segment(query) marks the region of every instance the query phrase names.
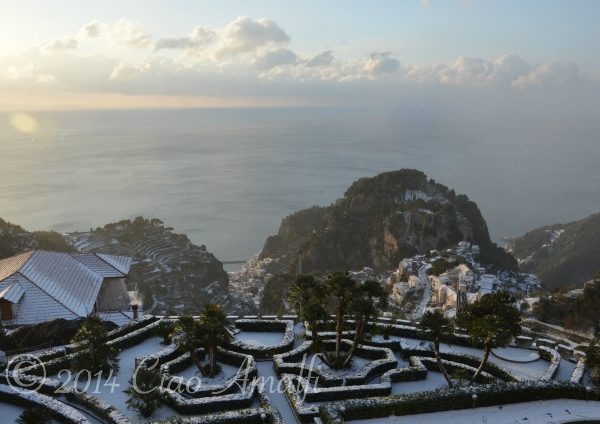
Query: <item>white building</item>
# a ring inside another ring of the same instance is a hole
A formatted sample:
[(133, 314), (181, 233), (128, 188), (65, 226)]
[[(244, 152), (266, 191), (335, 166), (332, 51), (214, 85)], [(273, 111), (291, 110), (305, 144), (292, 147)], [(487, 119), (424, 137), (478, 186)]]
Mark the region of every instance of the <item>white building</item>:
[(485, 274), (480, 277), (478, 282), (479, 290), (480, 295), (482, 296), (486, 294), (491, 293), (496, 289), (499, 283), (498, 279), (495, 275), (491, 274)]
[(33, 324), (59, 318), (68, 319), (76, 319), (97, 312), (128, 311), (131, 304), (127, 291), (126, 280), (132, 261), (130, 257), (88, 253), (66, 253), (42, 251), (31, 251), (0, 261), (0, 319), (6, 324)]
[(422, 279), (415, 275), (411, 275), (408, 279), (408, 285), (411, 289), (416, 290), (424, 289), (425, 287), (425, 282), (421, 280)]

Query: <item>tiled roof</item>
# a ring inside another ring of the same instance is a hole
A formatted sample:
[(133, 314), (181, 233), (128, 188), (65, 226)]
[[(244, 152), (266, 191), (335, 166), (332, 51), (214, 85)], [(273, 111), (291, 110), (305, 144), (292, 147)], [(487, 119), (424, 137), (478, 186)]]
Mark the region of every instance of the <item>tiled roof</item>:
[(30, 251), (25, 253), (8, 258), (0, 260), (0, 282), (16, 272), (27, 262), (34, 252)]

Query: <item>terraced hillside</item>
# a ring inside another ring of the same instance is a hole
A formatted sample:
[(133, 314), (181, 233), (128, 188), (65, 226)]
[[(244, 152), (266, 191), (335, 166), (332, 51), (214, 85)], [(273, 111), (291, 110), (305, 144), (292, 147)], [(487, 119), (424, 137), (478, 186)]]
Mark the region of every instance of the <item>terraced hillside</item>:
[(144, 297), (145, 309), (150, 312), (162, 313), (179, 312), (197, 312), (205, 303), (212, 302), (222, 304), (229, 312), (254, 313), (253, 305), (243, 303), (229, 293), (228, 276), (219, 260), (202, 245), (198, 246), (192, 243), (186, 235), (175, 233), (171, 227), (166, 227), (161, 220), (139, 217), (132, 220), (126, 220), (105, 225), (89, 232), (78, 232), (69, 234), (67, 238), (79, 251), (126, 255), (134, 257), (134, 263), (130, 276), (130, 283), (137, 285)]

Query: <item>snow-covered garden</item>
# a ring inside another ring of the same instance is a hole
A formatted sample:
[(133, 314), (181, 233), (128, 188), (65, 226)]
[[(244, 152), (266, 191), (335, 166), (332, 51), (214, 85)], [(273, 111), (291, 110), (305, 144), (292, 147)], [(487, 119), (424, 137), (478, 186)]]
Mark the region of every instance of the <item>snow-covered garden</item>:
[[(472, 408), (487, 405), (484, 394), (476, 401), (471, 400), (471, 390), (457, 383), (464, 377), (460, 371), (474, 372), (481, 355), (481, 349), (469, 345), (469, 339), (458, 335), (452, 341), (440, 344), (441, 358), (459, 387), (452, 389), (439, 371), (433, 352), (431, 341), (418, 338), (418, 326), (381, 320), (369, 323), (373, 333), (385, 329), (386, 337), (376, 336), (360, 345), (350, 365), (342, 368), (332, 367), (313, 347), (314, 337), (296, 317), (243, 319), (230, 318), (233, 339), (217, 352), (218, 373), (211, 377), (203, 374), (188, 351), (182, 350), (175, 339), (166, 345), (156, 330), (164, 322), (175, 322), (176, 317), (147, 317), (137, 323), (110, 333), (108, 344), (118, 347), (118, 370), (108, 377), (97, 378), (89, 373), (66, 371), (78, 348), (73, 345), (36, 353), (42, 363), (31, 363), (18, 369), (10, 368), (2, 374), (0, 412), (13, 421), (26, 406), (47, 405), (53, 418), (60, 422), (97, 423), (156, 422), (184, 416), (195, 422), (253, 422), (278, 423), (311, 422), (316, 418), (325, 422), (356, 422), (356, 408), (360, 422), (378, 423), (410, 422), (396, 414), (427, 412), (426, 406), (401, 406), (411, 399), (416, 404), (446, 403), (452, 396), (467, 397), (468, 410), (449, 413), (461, 418), (480, 413), (488, 414), (490, 422), (499, 422), (498, 407)], [(559, 398), (568, 391), (574, 397), (597, 396), (596, 391), (589, 392), (579, 383), (583, 374), (577, 356), (561, 357), (557, 350), (547, 346), (536, 346), (535, 340), (529, 348), (511, 346), (494, 349), (481, 378), (481, 384), (472, 387), (489, 388), (491, 384), (519, 385), (536, 384), (522, 391), (535, 390), (536, 397), (515, 399), (501, 398), (498, 405), (539, 399), (545, 387), (559, 380), (566, 381), (549, 395), (549, 399)], [(124, 393), (140, 364), (160, 369), (164, 394), (157, 409), (146, 419), (127, 405), (128, 394)], [(505, 405), (506, 411), (517, 410), (533, 418), (541, 411), (532, 403), (521, 408)], [(600, 419), (600, 409), (586, 405), (586, 414)], [(580, 404), (582, 400), (561, 400), (547, 405)], [(439, 414), (423, 414), (424, 422), (437, 422)], [(197, 353), (202, 363), (209, 361), (207, 352), (200, 348)], [(16, 380), (33, 385), (23, 389), (14, 389)], [(350, 348), (352, 333), (350, 329), (342, 340)], [(324, 343), (333, 345), (327, 331), (322, 331)], [(415, 396), (431, 395), (429, 401), (415, 400)], [(393, 402), (401, 402), (389, 412)]]

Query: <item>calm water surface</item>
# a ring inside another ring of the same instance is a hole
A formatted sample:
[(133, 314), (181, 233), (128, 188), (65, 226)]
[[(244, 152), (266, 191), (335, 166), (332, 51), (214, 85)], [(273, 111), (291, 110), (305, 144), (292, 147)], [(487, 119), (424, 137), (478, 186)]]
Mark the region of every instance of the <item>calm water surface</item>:
[(0, 217), (32, 229), (83, 230), (117, 220), (141, 215), (160, 218), (180, 232), (188, 234), (196, 244), (204, 243), (222, 260), (244, 259), (260, 250), (266, 236), (276, 231), (281, 218), (296, 210), (316, 204), (327, 205), (342, 194), (354, 179), (404, 167), (418, 168), (439, 181), (469, 195), (480, 206), (494, 238), (517, 235), (540, 225), (572, 220), (600, 211), (600, 125), (561, 119), (537, 121), (517, 117), (499, 118), (351, 109), (226, 109), (222, 110), (112, 111), (39, 113), (40, 131), (34, 138), (15, 132), (8, 124), (8, 115), (0, 115)]

